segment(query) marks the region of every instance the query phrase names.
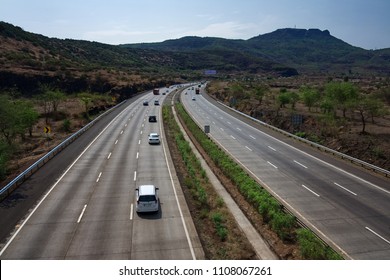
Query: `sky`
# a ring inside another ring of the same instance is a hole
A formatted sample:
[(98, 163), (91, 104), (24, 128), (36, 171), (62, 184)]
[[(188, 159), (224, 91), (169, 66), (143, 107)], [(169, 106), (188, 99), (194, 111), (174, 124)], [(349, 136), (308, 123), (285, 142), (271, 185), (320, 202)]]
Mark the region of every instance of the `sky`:
[(248, 39), (263, 34), (272, 32), (280, 28), (295, 28), (329, 30), (332, 35), (354, 46), (370, 49), (390, 48), (390, 0), (190, 0), (54, 0), (0, 0), (0, 21), (4, 21), (20, 27), (27, 31), (61, 39), (79, 39), (117, 45), (118, 44), (150, 42), (160, 42), (170, 39), (176, 39), (186, 36), (219, 37), (230, 39)]

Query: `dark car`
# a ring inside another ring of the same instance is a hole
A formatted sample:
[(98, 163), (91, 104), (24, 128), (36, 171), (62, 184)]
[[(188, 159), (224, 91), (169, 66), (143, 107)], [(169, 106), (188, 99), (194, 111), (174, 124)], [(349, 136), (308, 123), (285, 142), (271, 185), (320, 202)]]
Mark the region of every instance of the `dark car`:
[(156, 116), (152, 115), (150, 116), (149, 117), (149, 122), (157, 122), (157, 120)]
[(146, 99), (143, 103), (144, 106), (148, 106), (149, 104), (147, 100)]

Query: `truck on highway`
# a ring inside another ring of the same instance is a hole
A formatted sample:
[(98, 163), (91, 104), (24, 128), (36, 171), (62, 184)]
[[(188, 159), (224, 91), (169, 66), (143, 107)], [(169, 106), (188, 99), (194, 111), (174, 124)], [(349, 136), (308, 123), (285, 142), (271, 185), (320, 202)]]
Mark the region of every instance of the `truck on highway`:
[(200, 94), (200, 89), (198, 88), (196, 88), (195, 91), (196, 94)]
[(154, 89), (153, 90), (153, 94), (155, 95), (159, 95), (159, 90), (160, 89), (156, 88)]

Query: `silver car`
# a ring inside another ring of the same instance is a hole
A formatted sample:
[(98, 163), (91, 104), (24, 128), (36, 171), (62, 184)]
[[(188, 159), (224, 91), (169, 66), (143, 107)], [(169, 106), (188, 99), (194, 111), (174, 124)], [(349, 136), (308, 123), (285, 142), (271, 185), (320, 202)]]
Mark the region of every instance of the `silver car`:
[(149, 144), (160, 144), (160, 138), (158, 134), (156, 133), (150, 133), (148, 139)]
[(136, 201), (136, 212), (155, 212), (159, 211), (159, 200), (157, 190), (158, 192), (158, 188), (153, 185), (141, 185), (136, 190)]

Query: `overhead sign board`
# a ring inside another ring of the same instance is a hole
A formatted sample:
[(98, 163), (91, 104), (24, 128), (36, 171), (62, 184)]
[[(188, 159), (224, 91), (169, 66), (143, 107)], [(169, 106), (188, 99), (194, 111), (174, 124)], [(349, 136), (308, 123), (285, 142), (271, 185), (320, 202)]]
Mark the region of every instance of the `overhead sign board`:
[(218, 72), (215, 70), (205, 70), (204, 73), (206, 75), (214, 75)]

